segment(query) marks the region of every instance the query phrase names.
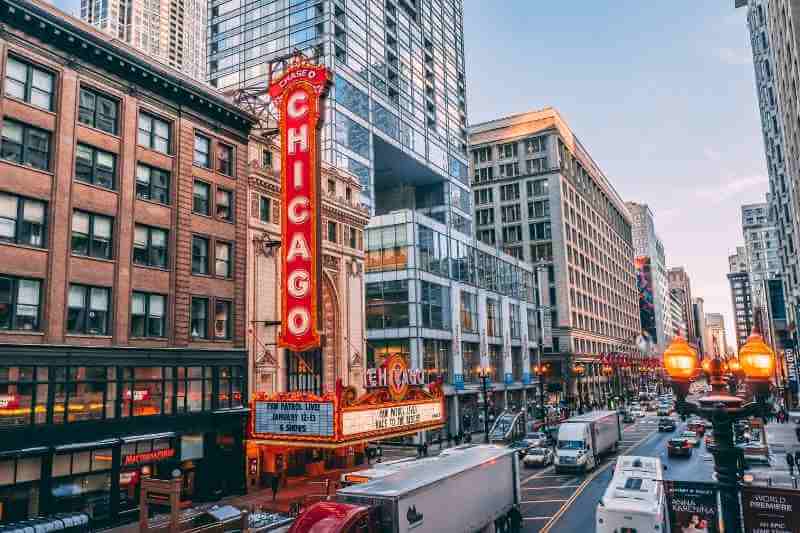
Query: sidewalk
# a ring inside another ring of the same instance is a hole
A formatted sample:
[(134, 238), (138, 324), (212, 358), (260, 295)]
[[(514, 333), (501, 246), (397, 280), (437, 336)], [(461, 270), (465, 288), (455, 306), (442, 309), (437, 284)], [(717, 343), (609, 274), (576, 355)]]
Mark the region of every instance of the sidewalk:
[[(797, 439), (795, 432), (796, 425), (792, 423), (782, 424), (773, 422), (766, 425), (766, 435), (770, 457), (770, 465), (753, 465), (745, 472), (754, 476), (753, 484), (760, 485), (769, 485), (786, 488), (794, 488), (792, 477), (785, 459), (786, 453), (800, 451), (800, 443)], [(799, 473), (795, 470), (795, 479)]]

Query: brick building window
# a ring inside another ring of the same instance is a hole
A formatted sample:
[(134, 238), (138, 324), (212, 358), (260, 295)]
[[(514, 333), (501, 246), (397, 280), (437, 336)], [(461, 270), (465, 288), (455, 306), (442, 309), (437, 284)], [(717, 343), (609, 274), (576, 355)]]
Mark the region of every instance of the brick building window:
[(112, 153), (107, 152), (79, 143), (76, 147), (75, 178), (79, 181), (92, 184), (109, 189), (115, 189), (116, 160), (116, 155)]
[(233, 193), (228, 190), (217, 188), (216, 191), (216, 217), (226, 221), (233, 221)]
[(168, 234), (167, 230), (138, 224), (135, 226), (134, 241), (133, 260), (135, 264), (163, 268), (167, 268), (168, 260)]
[(133, 292), (132, 296), (131, 319), (131, 337), (166, 337), (166, 298), (164, 295), (141, 292)]
[(210, 216), (210, 185), (207, 183), (199, 181), (195, 181), (193, 187), (193, 212), (207, 216)]
[(101, 287), (94, 287), (75, 284), (70, 284), (68, 303), (67, 332), (72, 333), (94, 335), (107, 335), (109, 331), (109, 324), (110, 320), (109, 313), (110, 289)]
[(233, 248), (231, 243), (217, 241), (215, 244), (215, 272), (216, 276), (227, 278), (231, 278), (233, 274), (232, 259), (232, 250)]
[(217, 157), (216, 166), (217, 172), (230, 176), (233, 176), (233, 157), (234, 151), (232, 147), (222, 144), (218, 144), (217, 149)]
[(47, 204), (44, 202), (5, 193), (0, 193), (0, 241), (38, 247), (44, 247), (46, 230), (45, 225)]
[(271, 219), (271, 210), (270, 199), (264, 196), (259, 196), (259, 217), (260, 221), (265, 223), (269, 223)]
[(199, 298), (193, 297), (191, 301), (191, 337), (197, 339), (204, 339), (208, 338), (208, 298)]
[(19, 99), (46, 110), (53, 110), (53, 99), (55, 77), (52, 73), (9, 56), (6, 67), (5, 90), (7, 95)]
[(211, 168), (211, 141), (209, 138), (202, 135), (196, 134), (194, 144), (194, 153), (193, 160), (194, 164), (206, 168)]
[(144, 112), (140, 112), (138, 123), (138, 144), (147, 148), (167, 154), (170, 154), (171, 138), (171, 130), (170, 123)]
[(358, 247), (357, 230), (353, 227), (349, 228), (349, 247), (355, 249), (359, 248)]
[(262, 152), (261, 165), (265, 168), (271, 168), (272, 166), (272, 152), (266, 149), (265, 148)]
[(106, 259), (112, 259), (112, 240), (113, 218), (102, 215), (75, 210), (73, 214), (72, 223), (71, 250), (73, 254), (90, 257)]
[(2, 131), (2, 144), (0, 144), (0, 158), (20, 164), (43, 170), (50, 170), (50, 145), (51, 133), (47, 131), (11, 120), (4, 120)]
[(136, 178), (136, 195), (139, 199), (157, 202), (166, 205), (170, 204), (169, 188), (170, 186), (170, 172), (168, 171), (140, 164), (138, 164)]
[(231, 328), (232, 316), (231, 312), (232, 304), (230, 301), (220, 300), (216, 300), (215, 303), (214, 330), (214, 337), (218, 339), (231, 339)]
[(327, 240), (333, 243), (337, 243), (337, 226), (336, 222), (329, 221), (327, 225)]
[(209, 249), (209, 239), (197, 236), (193, 236), (192, 241), (192, 274), (209, 274), (209, 259), (208, 255)]
[(78, 119), (80, 123), (96, 128), (111, 134), (117, 134), (118, 128), (118, 102), (112, 99), (92, 90), (85, 88), (81, 88), (80, 92), (79, 107), (79, 115)]
[(40, 304), (41, 280), (19, 278), (0, 274), (0, 330), (15, 330), (38, 331), (40, 327)]

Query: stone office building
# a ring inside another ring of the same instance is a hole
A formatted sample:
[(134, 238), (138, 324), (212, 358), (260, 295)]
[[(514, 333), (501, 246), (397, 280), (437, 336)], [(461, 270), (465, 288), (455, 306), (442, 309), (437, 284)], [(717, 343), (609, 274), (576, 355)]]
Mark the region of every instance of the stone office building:
[(1, 0), (0, 73), (4, 81), (0, 151), (0, 497), (0, 523), (65, 511), (87, 511), (96, 525), (136, 519), (139, 480), (144, 476), (170, 476), (176, 468), (182, 473), (184, 499), (201, 501), (244, 490), (244, 444), (247, 355), (245, 348), (245, 256), (247, 247), (246, 148), (253, 119), (211, 90), (193, 82), (41, 1)]
[[(550, 379), (562, 383), (573, 406), (585, 401), (602, 401), (608, 389), (607, 379), (600, 372), (600, 353), (634, 352), (636, 338), (640, 331), (638, 295), (633, 263), (632, 220), (624, 203), (610, 182), (556, 110), (546, 108), (473, 125), (470, 129), (476, 234), (479, 240), (527, 263), (544, 267), (537, 270), (539, 301), (547, 319), (542, 329), (545, 358), (553, 364), (554, 374)], [(584, 372), (577, 377), (573, 371), (576, 363), (584, 363)], [(538, 277), (548, 272), (546, 280)]]

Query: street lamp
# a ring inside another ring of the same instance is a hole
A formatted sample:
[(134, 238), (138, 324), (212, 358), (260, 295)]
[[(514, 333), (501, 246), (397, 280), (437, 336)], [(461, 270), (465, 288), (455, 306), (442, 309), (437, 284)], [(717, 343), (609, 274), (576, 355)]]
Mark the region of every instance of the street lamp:
[(576, 362), (572, 368), (572, 372), (575, 377), (578, 403), (578, 409), (581, 413), (583, 408), (582, 395), (581, 384), (579, 379), (585, 372), (585, 367), (582, 363)]
[(533, 367), (533, 372), (538, 378), (539, 398), (540, 415), (542, 420), (542, 424), (546, 429), (546, 417), (544, 405), (544, 381), (550, 369), (550, 363), (542, 363)]
[(609, 380), (613, 377), (614, 370), (612, 366), (608, 364), (604, 364), (601, 369), (601, 373), (606, 377), (606, 381), (605, 385), (607, 402), (607, 406), (610, 408), (611, 404), (609, 389), (612, 389), (610, 392), (613, 393), (613, 384), (612, 382), (612, 387), (609, 387)]
[(682, 337), (676, 337), (664, 354), (664, 367), (671, 380), (671, 385), (677, 396), (677, 411), (683, 418), (692, 413), (712, 422), (715, 445), (712, 450), (719, 487), (722, 516), (726, 531), (741, 532), (741, 527), (738, 494), (738, 475), (742, 452), (734, 446), (732, 425), (735, 421), (745, 419), (751, 416), (763, 416), (767, 412), (766, 397), (769, 391), (770, 377), (775, 365), (775, 355), (764, 342), (757, 328), (753, 328), (753, 332), (740, 352), (739, 363), (758, 401), (745, 404), (743, 399), (732, 395), (727, 390), (725, 372), (731, 368), (718, 357), (705, 361), (703, 366), (707, 373), (712, 389), (710, 393), (698, 399), (696, 403), (686, 401), (690, 383), (694, 378), (697, 368), (697, 354)]
[(490, 380), (492, 379), (493, 369), (489, 366), (481, 366), (476, 369), (476, 372), (481, 381), (481, 389), (483, 394), (484, 402), (483, 410), (484, 412), (484, 423), (485, 443), (489, 444), (489, 400), (488, 393), (491, 389)]

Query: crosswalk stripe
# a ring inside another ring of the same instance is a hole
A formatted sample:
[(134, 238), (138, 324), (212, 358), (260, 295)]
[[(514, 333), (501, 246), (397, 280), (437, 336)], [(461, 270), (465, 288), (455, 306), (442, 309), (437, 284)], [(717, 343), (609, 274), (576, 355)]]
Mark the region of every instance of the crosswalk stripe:
[(539, 517), (524, 517), (523, 520), (548, 520), (553, 517), (551, 516), (543, 516)]
[(537, 487), (524, 487), (523, 490), (546, 490), (559, 489), (572, 488), (576, 488), (580, 485), (574, 484), (570, 485), (553, 486)]
[(539, 503), (550, 503), (565, 502), (568, 500), (566, 499), (551, 499), (547, 500), (528, 500), (522, 501), (520, 502), (524, 504)]

